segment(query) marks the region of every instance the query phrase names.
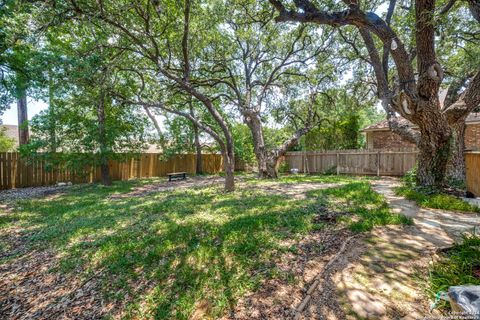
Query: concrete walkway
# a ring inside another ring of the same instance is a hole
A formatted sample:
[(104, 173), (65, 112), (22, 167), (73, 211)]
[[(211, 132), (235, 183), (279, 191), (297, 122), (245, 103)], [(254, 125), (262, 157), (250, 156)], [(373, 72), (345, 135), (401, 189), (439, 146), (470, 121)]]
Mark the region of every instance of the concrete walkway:
[(420, 208), (414, 202), (395, 195), (394, 188), (400, 185), (400, 180), (393, 178), (389, 178), (372, 182), (373, 189), (384, 196), (392, 209), (397, 212), (413, 218), (415, 226), (419, 231), (419, 235), (423, 236), (431, 242), (436, 247), (451, 245), (455, 241), (461, 240), (462, 233), (475, 231), (480, 234), (480, 215), (473, 213), (455, 212), (436, 209)]
[(426, 282), (428, 266), (436, 249), (451, 246), (455, 241), (461, 239), (462, 232), (472, 232), (475, 226), (480, 230), (480, 216), (476, 214), (450, 212), (442, 210), (420, 208), (413, 202), (395, 195), (394, 188), (400, 184), (399, 179), (385, 179), (372, 181), (373, 189), (384, 196), (393, 210), (412, 218), (415, 224), (409, 226), (394, 226), (377, 228), (367, 237), (351, 246), (333, 272), (323, 279), (319, 289), (312, 293), (310, 303), (301, 314), (300, 319), (401, 319), (410, 320), (441, 316), (436, 310), (429, 312), (429, 299), (426, 295)]

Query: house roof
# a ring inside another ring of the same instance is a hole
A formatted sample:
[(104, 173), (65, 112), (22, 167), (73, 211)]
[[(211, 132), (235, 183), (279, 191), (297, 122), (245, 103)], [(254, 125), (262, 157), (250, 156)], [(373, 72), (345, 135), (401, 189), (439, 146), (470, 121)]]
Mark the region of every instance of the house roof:
[[(381, 121), (376, 123), (368, 126), (364, 128), (361, 130), (362, 132), (371, 131), (385, 131), (390, 130), (388, 123), (388, 120), (383, 120)], [(466, 119), (466, 123), (480, 123), (480, 112), (476, 112), (478, 113), (471, 113)], [(404, 124), (408, 125), (412, 127), (415, 127), (411, 122), (405, 119), (400, 117), (399, 120), (402, 124)]]
[(5, 133), (7, 137), (14, 139), (15, 143), (15, 146), (18, 146), (19, 144), (18, 126), (16, 125), (0, 125), (0, 130), (4, 130), (5, 128)]

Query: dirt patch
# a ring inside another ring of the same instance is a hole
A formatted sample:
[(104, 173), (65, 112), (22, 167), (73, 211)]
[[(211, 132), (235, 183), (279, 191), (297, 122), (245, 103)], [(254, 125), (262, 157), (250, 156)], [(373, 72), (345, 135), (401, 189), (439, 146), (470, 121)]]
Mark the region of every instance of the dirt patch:
[[(297, 307), (304, 298), (310, 285), (315, 282), (318, 274), (336, 253), (346, 239), (351, 236), (351, 232), (347, 230), (336, 230), (332, 229), (314, 232), (305, 237), (297, 243), (293, 244), (296, 249), (296, 254), (290, 253), (282, 255), (274, 262), (281, 276), (276, 277), (265, 281), (259, 290), (241, 299), (230, 313), (222, 319), (290, 319), (295, 316)], [(328, 291), (327, 286), (323, 285), (324, 291), (329, 298), (334, 304), (334, 293)], [(337, 270), (342, 267), (342, 261), (332, 266), (331, 270)], [(361, 249), (353, 242), (348, 246), (355, 247), (355, 251)]]
[(260, 189), (265, 192), (275, 195), (285, 195), (293, 199), (300, 200), (306, 198), (309, 191), (333, 188), (338, 187), (342, 185), (341, 183), (324, 183), (304, 182), (306, 183), (299, 182), (294, 184), (288, 183), (269, 182), (268, 184), (255, 186), (250, 188)]
[[(58, 260), (54, 252), (50, 250), (44, 251), (34, 251), (13, 262), (0, 265), (0, 285), (2, 292), (0, 299), (0, 313), (7, 319), (96, 319), (108, 313), (114, 312), (115, 307), (112, 303), (107, 303), (102, 299), (96, 275), (92, 275), (85, 279), (66, 275), (56, 272), (51, 272), (51, 269), (57, 267)], [(81, 274), (79, 269), (75, 274)]]
[(480, 279), (480, 265), (477, 265), (473, 267), (472, 272), (474, 276), (475, 277), (479, 279)]
[(65, 192), (65, 191), (72, 186), (44, 186), (40, 187), (33, 187), (13, 189), (0, 191), (0, 202), (4, 203), (17, 200), (24, 199), (38, 198)]
[[(109, 196), (111, 200), (117, 200), (132, 197), (139, 197), (146, 196), (153, 193), (183, 189), (203, 187), (221, 186), (224, 182), (224, 177), (218, 176), (194, 176), (189, 177), (185, 180), (167, 181), (162, 181), (138, 187), (127, 193)], [(298, 183), (283, 183), (272, 181), (265, 181), (265, 184), (257, 184), (253, 186), (245, 182), (246, 177), (235, 177), (235, 180), (237, 189), (254, 190), (260, 190), (273, 195), (284, 195), (297, 200), (306, 198), (309, 191), (332, 188), (343, 185), (340, 183), (316, 183), (312, 182)]]
[(163, 181), (157, 182), (134, 188), (133, 190), (127, 193), (119, 194), (110, 196), (109, 199), (114, 200), (118, 200), (133, 197), (139, 197), (146, 196), (150, 194), (158, 192), (175, 190), (191, 188), (203, 186), (204, 187), (209, 187), (219, 185), (224, 182), (224, 178), (219, 176), (195, 176), (193, 177), (189, 177), (185, 180)]

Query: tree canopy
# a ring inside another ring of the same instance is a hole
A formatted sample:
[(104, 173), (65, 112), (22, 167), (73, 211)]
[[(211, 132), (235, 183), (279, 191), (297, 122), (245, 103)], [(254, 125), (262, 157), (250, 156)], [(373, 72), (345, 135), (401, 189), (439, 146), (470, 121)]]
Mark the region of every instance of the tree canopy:
[[(381, 119), (380, 103), (391, 128), (420, 148), (419, 184), (436, 188), (443, 184), (449, 155), (460, 149), (461, 123), (480, 103), (479, 73), (480, 60), (478, 3), (474, 0), (464, 2), (423, 0), (413, 3), (395, 0), (367, 2), (345, 1), (340, 3), (311, 0), (271, 0), (267, 2), (250, 0), (163, 1), (155, 0), (121, 1), (59, 0), (48, 2), (7, 1), (0, 11), (0, 31), (1, 111), (13, 101), (29, 95), (48, 102), (49, 108), (30, 123), (35, 135), (26, 150), (58, 152), (92, 152), (98, 154), (104, 164), (116, 151), (141, 151), (148, 141), (161, 147), (166, 155), (191, 151), (201, 155), (201, 148), (222, 152), (227, 174), (226, 189), (233, 190), (233, 171), (236, 155), (247, 162), (257, 162), (259, 177), (275, 177), (281, 157), (286, 151), (296, 148), (305, 149), (362, 148), (361, 127)], [(419, 129), (415, 130), (398, 120), (404, 117)]]

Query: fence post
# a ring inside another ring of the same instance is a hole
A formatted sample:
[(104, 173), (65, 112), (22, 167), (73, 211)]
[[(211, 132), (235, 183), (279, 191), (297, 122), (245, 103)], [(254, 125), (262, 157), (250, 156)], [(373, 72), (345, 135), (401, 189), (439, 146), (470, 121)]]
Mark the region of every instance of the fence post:
[(377, 176), (380, 176), (380, 151), (378, 151), (377, 154)]
[(337, 151), (336, 156), (336, 168), (337, 174), (338, 176), (340, 172), (339, 163), (339, 154)]

